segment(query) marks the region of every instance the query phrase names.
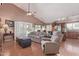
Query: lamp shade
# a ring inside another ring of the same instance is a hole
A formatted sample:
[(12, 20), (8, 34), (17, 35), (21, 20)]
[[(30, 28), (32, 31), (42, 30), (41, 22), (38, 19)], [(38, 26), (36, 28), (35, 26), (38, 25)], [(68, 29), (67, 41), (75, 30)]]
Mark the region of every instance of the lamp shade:
[(4, 30), (5, 28), (8, 29), (10, 27), (6, 24), (4, 25), (3, 26)]

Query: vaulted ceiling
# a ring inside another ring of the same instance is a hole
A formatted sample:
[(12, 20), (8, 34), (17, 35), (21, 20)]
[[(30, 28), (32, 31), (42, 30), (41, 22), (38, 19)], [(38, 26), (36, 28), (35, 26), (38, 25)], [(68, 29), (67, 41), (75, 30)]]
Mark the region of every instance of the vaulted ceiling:
[[(63, 20), (67, 18), (67, 20), (72, 20), (70, 19), (79, 20), (79, 15), (78, 17), (79, 13), (79, 3), (31, 3), (31, 11), (34, 12), (34, 17), (35, 17), (42, 21), (46, 23), (51, 23), (57, 20)], [(14, 5), (15, 5), (27, 12), (27, 3), (14, 3)], [(75, 16), (76, 16), (77, 14), (77, 17), (72, 17)]]

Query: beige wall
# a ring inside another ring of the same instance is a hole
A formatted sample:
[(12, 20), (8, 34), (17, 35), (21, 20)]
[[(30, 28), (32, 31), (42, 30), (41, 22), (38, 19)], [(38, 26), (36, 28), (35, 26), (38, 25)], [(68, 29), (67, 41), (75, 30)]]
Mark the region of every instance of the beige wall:
[(43, 22), (42, 22), (38, 19), (32, 16), (28, 16), (27, 17), (26, 12), (12, 4), (4, 4), (1, 6), (0, 4), (0, 18), (1, 18), (3, 23), (5, 23), (5, 19), (19, 21), (23, 21), (30, 22), (36, 24), (43, 24)]

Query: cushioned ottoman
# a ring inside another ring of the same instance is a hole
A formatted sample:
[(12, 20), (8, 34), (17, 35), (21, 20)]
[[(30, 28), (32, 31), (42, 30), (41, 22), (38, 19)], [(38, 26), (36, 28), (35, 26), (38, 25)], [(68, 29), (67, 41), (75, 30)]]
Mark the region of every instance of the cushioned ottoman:
[(31, 39), (29, 38), (18, 38), (17, 41), (19, 45), (23, 48), (25, 48), (29, 46), (31, 46)]

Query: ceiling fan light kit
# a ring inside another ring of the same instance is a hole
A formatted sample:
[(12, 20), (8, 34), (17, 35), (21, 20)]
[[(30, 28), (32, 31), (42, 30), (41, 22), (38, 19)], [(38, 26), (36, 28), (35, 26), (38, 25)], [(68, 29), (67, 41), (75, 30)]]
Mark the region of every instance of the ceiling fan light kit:
[(30, 3), (28, 3), (27, 12), (28, 13), (25, 15), (30, 16), (32, 15), (32, 12), (30, 10)]
[(27, 12), (27, 16), (31, 16), (33, 14), (31, 12)]

